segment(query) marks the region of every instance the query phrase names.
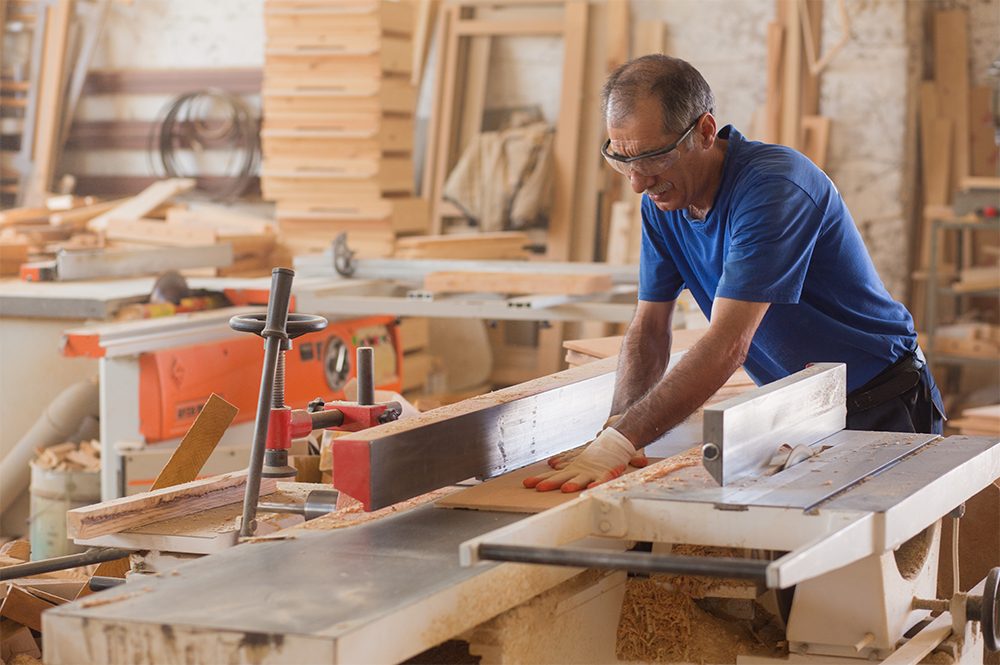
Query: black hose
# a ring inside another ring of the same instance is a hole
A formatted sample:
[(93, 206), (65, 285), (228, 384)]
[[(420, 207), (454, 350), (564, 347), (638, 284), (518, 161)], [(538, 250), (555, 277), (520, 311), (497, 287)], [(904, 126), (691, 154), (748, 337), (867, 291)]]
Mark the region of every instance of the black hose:
[(199, 183), (199, 189), (211, 198), (230, 201), (239, 197), (257, 174), (261, 158), (259, 123), (253, 110), (239, 97), (218, 89), (209, 89), (184, 94), (173, 100), (164, 110), (154, 124), (149, 137), (148, 151), (153, 170), (157, 171), (156, 164), (160, 164), (168, 177), (198, 178), (197, 168), (184, 166), (178, 156), (179, 151), (229, 150), (229, 157), (225, 171), (228, 178), (222, 178), (219, 185), (212, 187)]

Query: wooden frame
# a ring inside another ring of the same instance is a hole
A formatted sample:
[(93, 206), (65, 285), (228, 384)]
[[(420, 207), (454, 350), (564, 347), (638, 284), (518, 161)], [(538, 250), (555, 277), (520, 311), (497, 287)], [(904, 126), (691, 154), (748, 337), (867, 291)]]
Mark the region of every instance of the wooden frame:
[[(576, 178), (586, 55), (585, 51), (589, 8), (586, 0), (571, 0), (559, 3), (540, 1), (536, 3), (513, 2), (450, 3), (443, 6), (438, 26), (438, 51), (436, 71), (438, 94), (434, 100), (429, 128), (424, 175), (424, 196), (431, 201), (431, 233), (441, 233), (444, 218), (452, 212), (441, 196), (448, 173), (459, 156), (462, 139), (475, 135), (479, 128), (470, 124), (470, 116), (481, 115), (486, 85), (470, 86), (485, 82), (485, 75), (469, 78), (472, 67), (483, 70), (488, 63), (488, 45), (475, 42), (498, 36), (555, 34), (564, 37), (564, 65), (559, 114), (554, 142), (554, 200), (548, 228), (547, 259), (567, 260), (570, 252), (570, 223), (573, 211), (573, 188)], [(495, 7), (517, 7), (534, 8), (561, 4), (564, 8), (562, 20), (500, 20), (482, 17), (480, 11)]]

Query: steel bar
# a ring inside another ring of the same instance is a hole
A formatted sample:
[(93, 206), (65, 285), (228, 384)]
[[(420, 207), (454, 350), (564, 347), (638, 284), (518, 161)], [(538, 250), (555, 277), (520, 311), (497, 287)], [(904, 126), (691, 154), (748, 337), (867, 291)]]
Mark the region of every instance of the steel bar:
[(478, 558), (488, 560), (611, 570), (621, 570), (632, 573), (690, 575), (732, 579), (745, 579), (765, 583), (765, 571), (770, 562), (765, 560), (719, 557), (709, 557), (678, 555), (664, 555), (633, 551), (615, 552), (577, 548), (549, 548), (484, 543), (479, 545)]
[(265, 353), (255, 423), (254, 438), (252, 446), (240, 531), (240, 537), (251, 537), (255, 528), (255, 518), (262, 474), (276, 369), (282, 345), (288, 342), (286, 327), (294, 272), (286, 268), (275, 268), (272, 272), (272, 283), (265, 328), (260, 334), (265, 340)]
[(118, 548), (91, 548), (86, 552), (8, 566), (0, 568), (0, 581), (4, 581), (26, 577), (121, 559), (129, 556), (133, 550)]

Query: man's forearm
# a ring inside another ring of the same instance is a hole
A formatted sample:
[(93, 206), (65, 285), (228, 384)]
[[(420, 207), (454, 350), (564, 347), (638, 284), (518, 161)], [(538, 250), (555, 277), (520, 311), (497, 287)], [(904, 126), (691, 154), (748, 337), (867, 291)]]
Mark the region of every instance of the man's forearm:
[(650, 340), (638, 326), (634, 325), (629, 327), (622, 344), (617, 371), (611, 411), (611, 415), (620, 415), (644, 397), (661, 379), (669, 361), (671, 340), (669, 330), (663, 344), (651, 344)]
[(678, 425), (707, 401), (741, 365), (744, 359), (739, 350), (714, 344), (711, 339), (704, 339), (689, 350), (673, 370), (661, 380), (639, 400), (615, 423), (615, 427), (638, 448), (644, 447)]

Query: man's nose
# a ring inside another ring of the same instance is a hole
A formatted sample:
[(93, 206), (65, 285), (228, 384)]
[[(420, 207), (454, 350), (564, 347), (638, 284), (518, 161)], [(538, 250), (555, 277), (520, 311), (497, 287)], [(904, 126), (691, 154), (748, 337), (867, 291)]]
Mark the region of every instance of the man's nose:
[(644, 176), (638, 173), (633, 169), (629, 174), (629, 178), (631, 187), (635, 193), (641, 193), (647, 189), (655, 179), (650, 177)]

